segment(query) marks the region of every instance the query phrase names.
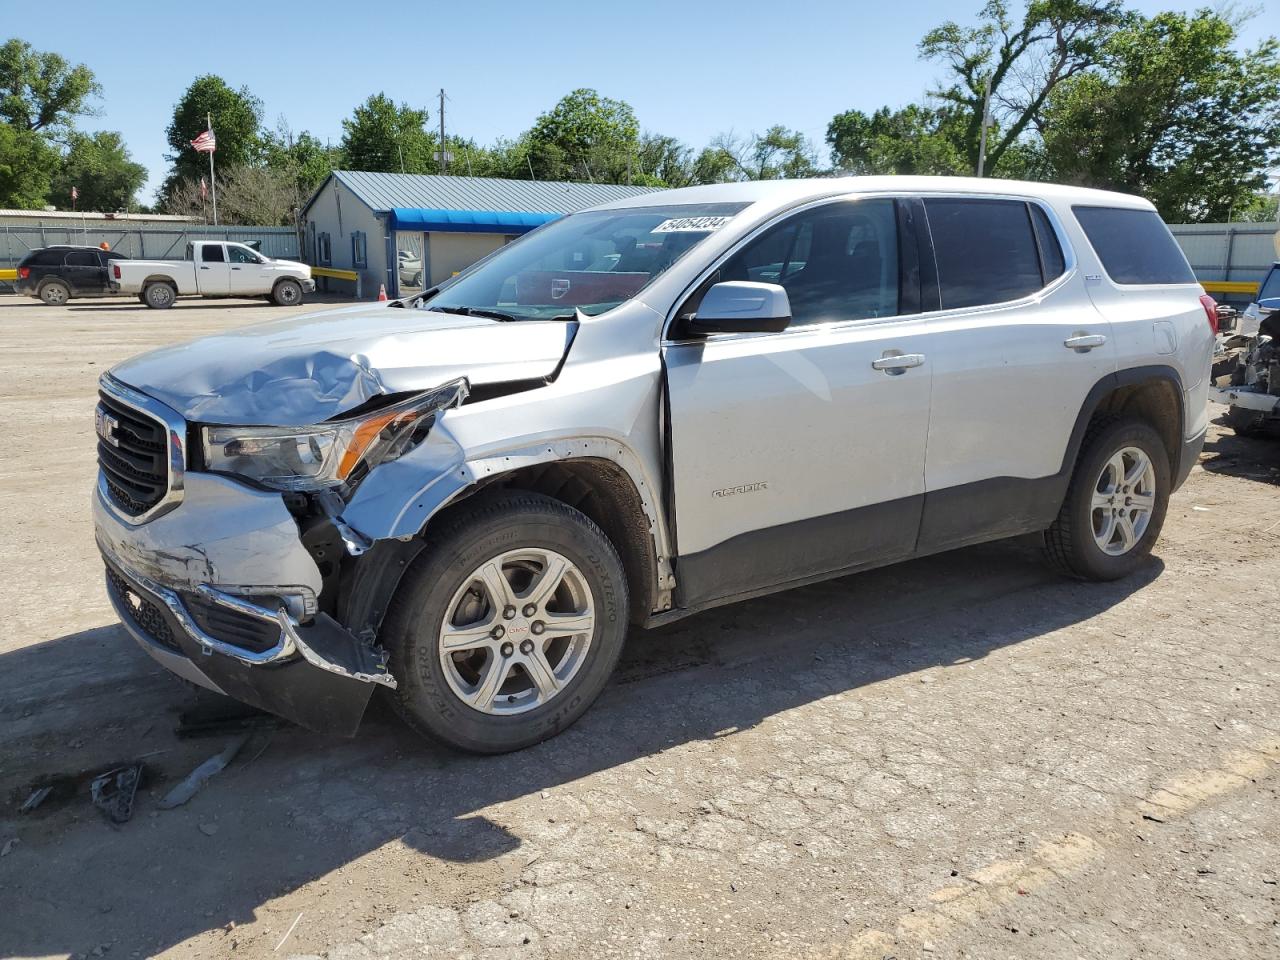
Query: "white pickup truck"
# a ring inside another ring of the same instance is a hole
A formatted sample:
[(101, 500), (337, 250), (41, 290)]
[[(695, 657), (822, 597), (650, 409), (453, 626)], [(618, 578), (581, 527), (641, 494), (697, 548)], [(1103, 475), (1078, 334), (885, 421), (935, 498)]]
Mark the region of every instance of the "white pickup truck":
[(159, 309), (169, 308), (178, 296), (227, 297), (266, 297), (281, 306), (300, 304), (304, 293), (314, 291), (315, 285), (309, 265), (293, 261), (268, 259), (245, 244), (219, 241), (195, 241), (187, 244), (184, 261), (116, 260), (112, 262), (110, 288), (114, 293), (133, 294), (149, 307)]

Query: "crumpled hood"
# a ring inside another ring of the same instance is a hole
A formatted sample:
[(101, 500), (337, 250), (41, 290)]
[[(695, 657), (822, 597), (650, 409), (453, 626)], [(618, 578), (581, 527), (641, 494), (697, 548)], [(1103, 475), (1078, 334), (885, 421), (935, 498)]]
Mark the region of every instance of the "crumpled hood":
[(381, 395), (427, 389), (464, 376), (472, 386), (549, 377), (556, 371), (576, 330), (576, 323), (563, 321), (500, 321), (414, 309), (364, 305), (257, 324), (143, 354), (115, 366), (109, 375), (169, 405), (189, 420), (208, 423), (294, 426), (323, 422)]

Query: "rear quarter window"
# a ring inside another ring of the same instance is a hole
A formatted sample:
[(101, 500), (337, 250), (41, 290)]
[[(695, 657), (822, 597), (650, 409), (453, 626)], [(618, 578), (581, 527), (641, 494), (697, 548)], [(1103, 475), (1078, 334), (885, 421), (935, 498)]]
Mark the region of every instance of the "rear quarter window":
[(1181, 249), (1164, 223), (1156, 212), (1148, 210), (1091, 206), (1074, 206), (1073, 212), (1102, 263), (1104, 270), (1115, 283), (1124, 285), (1171, 284), (1195, 283), (1196, 278)]
[(31, 253), (22, 261), (22, 265), (49, 266), (63, 264), (66, 250), (38, 250)]

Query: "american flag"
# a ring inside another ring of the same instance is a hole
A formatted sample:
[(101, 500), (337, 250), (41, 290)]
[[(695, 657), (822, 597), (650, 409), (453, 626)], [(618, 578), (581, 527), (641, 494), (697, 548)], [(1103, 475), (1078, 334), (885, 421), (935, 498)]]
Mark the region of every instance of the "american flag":
[(191, 144), (197, 152), (206, 152), (211, 153), (216, 150), (216, 139), (213, 131), (210, 129), (201, 133), (198, 137), (191, 141)]
[(74, 201), (78, 199), (78, 191), (76, 186), (72, 186), (70, 193), (70, 198)]

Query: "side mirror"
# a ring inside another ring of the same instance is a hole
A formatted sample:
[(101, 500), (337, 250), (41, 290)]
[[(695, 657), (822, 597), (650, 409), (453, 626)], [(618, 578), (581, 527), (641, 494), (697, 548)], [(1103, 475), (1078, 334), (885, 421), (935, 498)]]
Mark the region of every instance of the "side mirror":
[(791, 310), (787, 292), (781, 285), (746, 281), (725, 281), (713, 285), (703, 297), (694, 316), (688, 322), (688, 332), (698, 335), (747, 332), (776, 332), (784, 330), (791, 322)]
[(1280, 298), (1272, 297), (1257, 300), (1260, 314), (1268, 314), (1280, 310)]

